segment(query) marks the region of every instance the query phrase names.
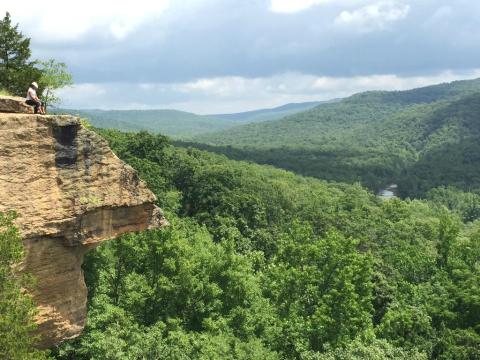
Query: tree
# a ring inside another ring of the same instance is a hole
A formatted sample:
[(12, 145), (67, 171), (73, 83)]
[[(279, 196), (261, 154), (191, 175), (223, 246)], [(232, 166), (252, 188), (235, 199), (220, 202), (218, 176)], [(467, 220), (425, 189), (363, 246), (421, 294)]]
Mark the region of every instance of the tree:
[(14, 360), (41, 359), (46, 358), (44, 353), (33, 348), (33, 345), (38, 338), (31, 333), (35, 328), (33, 321), (33, 317), (35, 309), (30, 297), (24, 294), (23, 289), (28, 286), (29, 282), (26, 276), (18, 276), (15, 266), (23, 260), (24, 253), (19, 232), (14, 226), (13, 221), (15, 217), (14, 213), (4, 214), (0, 214), (0, 358)]
[(305, 354), (304, 359), (307, 360), (362, 360), (366, 359), (373, 360), (428, 360), (427, 354), (420, 352), (416, 349), (410, 349), (396, 347), (384, 340), (380, 340), (376, 339), (372, 341), (364, 341), (359, 338), (345, 346), (334, 348), (329, 348), (324, 354), (317, 353)]
[(55, 90), (68, 86), (73, 85), (72, 75), (67, 71), (67, 67), (65, 63), (58, 62), (53, 59), (39, 62), (41, 72), (40, 85), (43, 94), (42, 98), (45, 108), (50, 105), (60, 103), (60, 98), (55, 94)]
[(371, 303), (372, 277), (371, 260), (367, 254), (362, 254), (357, 251), (357, 242), (346, 238), (335, 232), (328, 233), (325, 238), (318, 238), (313, 235), (311, 227), (300, 223), (293, 223), (290, 234), (279, 241), (279, 251), (267, 274), (266, 281), (267, 291), (284, 323), (284, 327), (280, 345), (289, 358), (296, 358), (306, 350), (323, 351), (329, 346), (335, 347), (351, 342), (356, 335), (364, 339), (372, 336), (372, 325), (371, 321), (372, 307)]
[(31, 52), (30, 47), (30, 38), (25, 37), (18, 29), (18, 24), (14, 26), (12, 24), (10, 14), (7, 12), (3, 20), (0, 20), (0, 87), (15, 95), (23, 95), (30, 82), (34, 81), (38, 81), (40, 77), (40, 70), (35, 68), (35, 62), (30, 61)]

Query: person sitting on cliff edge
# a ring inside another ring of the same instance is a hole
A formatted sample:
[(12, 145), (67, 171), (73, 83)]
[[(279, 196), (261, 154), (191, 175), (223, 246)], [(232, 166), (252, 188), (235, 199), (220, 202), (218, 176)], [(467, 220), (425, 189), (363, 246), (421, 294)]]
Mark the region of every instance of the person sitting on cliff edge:
[(31, 106), (34, 106), (34, 110), (35, 114), (45, 114), (45, 110), (40, 100), (37, 95), (38, 86), (37, 82), (32, 82), (27, 92), (26, 103), (27, 104)]

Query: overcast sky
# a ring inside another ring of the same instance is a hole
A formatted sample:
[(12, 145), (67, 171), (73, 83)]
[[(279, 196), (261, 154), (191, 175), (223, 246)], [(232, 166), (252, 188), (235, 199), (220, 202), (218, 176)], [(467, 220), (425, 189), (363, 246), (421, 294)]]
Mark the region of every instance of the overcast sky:
[(404, 89), (452, 80), (480, 77), (480, 1), (468, 0), (137, 0), (133, 1), (93, 0), (72, 1), (60, 0), (27, 1), (0, 0), (0, 12), (9, 11), (24, 33), (32, 39), (33, 57), (41, 59), (54, 58), (67, 64), (74, 77), (75, 87), (62, 90), (63, 106), (73, 108), (132, 109), (171, 108), (201, 113), (234, 112), (281, 105), (285, 103), (338, 98), (360, 91), (378, 89)]

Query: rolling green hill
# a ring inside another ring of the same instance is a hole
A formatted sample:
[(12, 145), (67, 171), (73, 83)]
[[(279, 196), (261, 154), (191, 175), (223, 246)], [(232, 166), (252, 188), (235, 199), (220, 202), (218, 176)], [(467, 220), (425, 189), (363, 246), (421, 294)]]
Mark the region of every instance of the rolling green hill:
[(195, 137), (195, 146), (217, 152), (224, 153), (235, 159), (242, 159), (274, 165), (307, 175), (335, 181), (361, 182), (376, 191), (389, 183), (398, 183), (402, 196), (424, 196), (430, 187), (441, 185), (454, 185), (467, 190), (480, 191), (480, 160), (474, 155), (480, 151), (476, 144), (480, 141), (478, 126), (480, 119), (480, 80), (462, 81), (399, 92), (372, 92), (360, 93), (336, 103), (328, 104), (278, 120), (242, 126), (220, 132)]
[(172, 110), (68, 110), (62, 109), (57, 112), (76, 114), (89, 119), (92, 124), (99, 128), (105, 128), (116, 129), (126, 131), (139, 131), (144, 130), (157, 133), (162, 133), (170, 136), (183, 138), (195, 135), (230, 128), (236, 124), (232, 121), (225, 121), (182, 111)]
[(65, 113), (79, 115), (88, 119), (95, 127), (102, 128), (115, 129), (125, 131), (139, 131), (144, 130), (156, 133), (160, 133), (177, 138), (189, 138), (193, 136), (228, 129), (240, 125), (256, 122), (277, 119), (312, 108), (321, 104), (321, 102), (309, 102), (305, 103), (289, 104), (277, 108), (269, 109), (263, 109), (254, 111), (239, 113), (215, 115), (201, 115), (175, 110), (82, 110), (58, 109), (56, 113)]
[(405, 91), (388, 92), (384, 91), (375, 91), (356, 94), (341, 101), (327, 104), (274, 121), (246, 125), (225, 131), (196, 137), (195, 139), (207, 144), (218, 145), (260, 146), (266, 148), (289, 146), (314, 146), (330, 144), (340, 142), (347, 136), (356, 137), (357, 130), (382, 122), (400, 111), (416, 105), (427, 104), (456, 98), (480, 91), (480, 79), (471, 81), (461, 81)]

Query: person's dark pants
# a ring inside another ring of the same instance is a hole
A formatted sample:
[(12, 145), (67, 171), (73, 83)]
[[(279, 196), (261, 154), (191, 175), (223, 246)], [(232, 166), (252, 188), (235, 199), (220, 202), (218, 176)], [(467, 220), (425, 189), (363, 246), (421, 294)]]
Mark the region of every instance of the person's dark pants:
[(33, 100), (26, 100), (26, 104), (31, 105), (29, 106), (34, 106), (34, 110), (35, 114), (39, 113), (40, 109), (42, 105), (41, 102)]

